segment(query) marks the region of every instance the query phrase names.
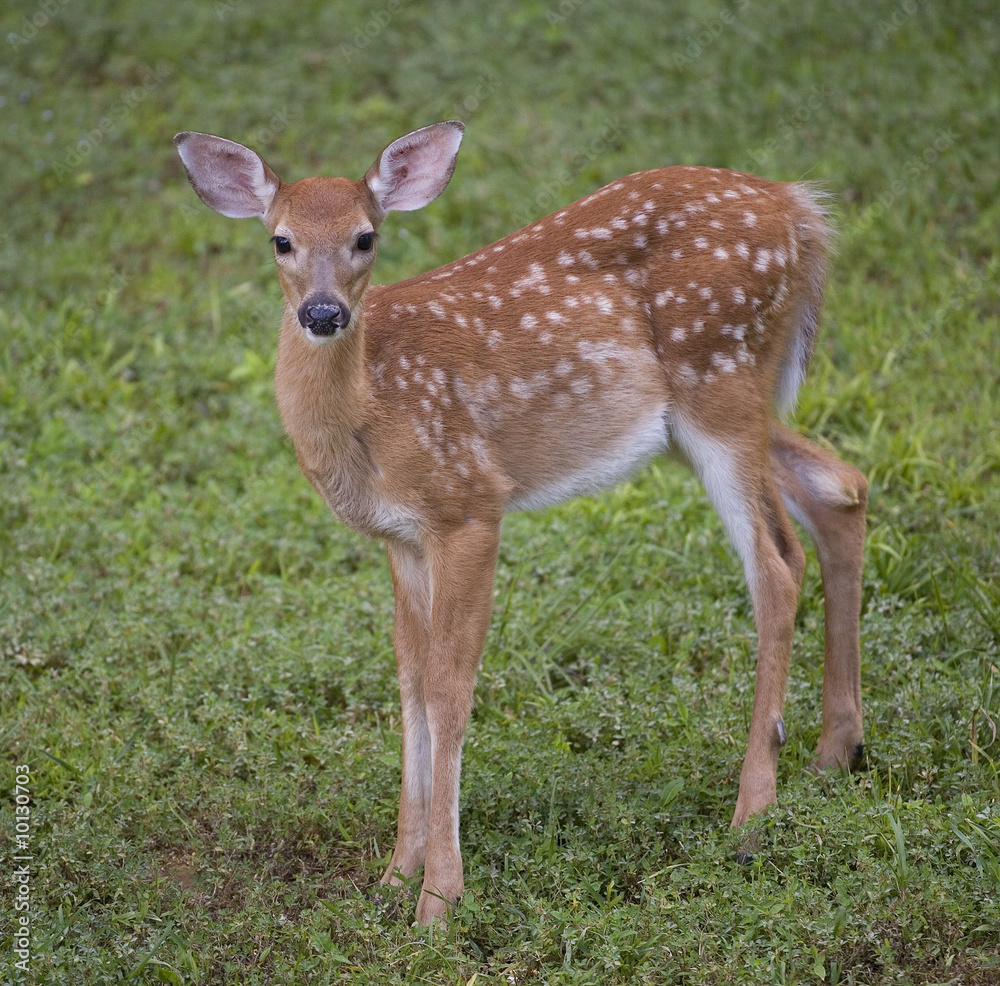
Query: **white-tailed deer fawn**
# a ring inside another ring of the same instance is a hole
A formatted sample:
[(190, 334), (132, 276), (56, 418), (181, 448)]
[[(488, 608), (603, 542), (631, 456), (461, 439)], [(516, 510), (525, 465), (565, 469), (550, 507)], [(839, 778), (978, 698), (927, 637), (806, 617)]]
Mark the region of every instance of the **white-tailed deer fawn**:
[(820, 311), (828, 230), (810, 188), (713, 168), (671, 167), (630, 175), (462, 259), (395, 285), (370, 287), (378, 229), (389, 211), (419, 209), (439, 195), (452, 175), (464, 127), (447, 121), (410, 133), (387, 146), (361, 181), (317, 176), (286, 185), (246, 146), (189, 131), (174, 138), (192, 185), (205, 204), (227, 217), (259, 217), (271, 233), (285, 303), (275, 378), (278, 407), (306, 476), (345, 524), (386, 541), (395, 593), (394, 642), (402, 704), (402, 781), (397, 844), (382, 882), (397, 883), (425, 868), (416, 917), (422, 924), (444, 915), (463, 890), (458, 811), (461, 750), (491, 611), (501, 520), (505, 511), (543, 505), (610, 485), (664, 451), (688, 464), (699, 475), (743, 563), (758, 633), (756, 691), (733, 826), (775, 801), (778, 753), (786, 738), (782, 716), (796, 608), (805, 559), (787, 514), (799, 521), (818, 545), (826, 608), (825, 671), (818, 765), (848, 767), (862, 754), (859, 619), (867, 483), (861, 473), (774, 420), (773, 411), (791, 407), (813, 349)]

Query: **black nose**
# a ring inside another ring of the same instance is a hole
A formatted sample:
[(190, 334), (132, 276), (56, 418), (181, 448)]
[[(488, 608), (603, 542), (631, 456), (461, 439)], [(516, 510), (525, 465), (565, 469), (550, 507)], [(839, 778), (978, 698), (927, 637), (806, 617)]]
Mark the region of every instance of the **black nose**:
[(349, 323), (351, 315), (349, 308), (338, 301), (326, 299), (318, 299), (305, 301), (298, 310), (298, 318), (301, 325), (314, 335), (319, 336), (325, 336), (334, 335)]

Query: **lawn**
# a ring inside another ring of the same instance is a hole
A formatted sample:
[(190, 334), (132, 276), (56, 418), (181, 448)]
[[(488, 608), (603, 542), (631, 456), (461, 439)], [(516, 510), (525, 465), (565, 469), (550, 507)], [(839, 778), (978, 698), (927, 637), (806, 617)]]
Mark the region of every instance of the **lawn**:
[[(1000, 188), (1000, 13), (991, 0), (771, 4), (584, 0), (320, 3), (9, 0), (0, 16), (0, 195), (7, 232), (0, 243), (0, 734), (4, 804), (0, 967), (9, 982), (229, 984), (1000, 983)], [(338, 525), (300, 474), (275, 410), (270, 381), (282, 301), (261, 224), (223, 220), (196, 201), (170, 140), (181, 129), (218, 133), (257, 148), (283, 177), (362, 173), (390, 139), (442, 118), (464, 120), (466, 136), (450, 188), (425, 211), (391, 216), (383, 229), (376, 281), (392, 282), (457, 258), (626, 173), (667, 164), (708, 164), (825, 185), (839, 226), (822, 335), (793, 423), (865, 471), (871, 486), (862, 625), (866, 760), (853, 776), (808, 771), (819, 734), (823, 590), (811, 551), (798, 616), (777, 807), (750, 823), (760, 849), (742, 866), (729, 828), (752, 703), (756, 635), (738, 562), (695, 479), (663, 461), (607, 494), (506, 520), (492, 624), (465, 749), (461, 821), (467, 892), (448, 929), (411, 928), (417, 887), (388, 892), (377, 884), (393, 845), (400, 767), (399, 705), (391, 643), (392, 589), (383, 549)]]

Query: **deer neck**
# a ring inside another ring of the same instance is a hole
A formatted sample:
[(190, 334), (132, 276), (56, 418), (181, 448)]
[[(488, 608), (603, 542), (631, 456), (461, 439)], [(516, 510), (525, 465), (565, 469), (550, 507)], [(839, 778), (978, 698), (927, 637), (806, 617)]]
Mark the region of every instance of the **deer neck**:
[(322, 493), (333, 479), (368, 461), (362, 434), (370, 416), (372, 397), (364, 362), (364, 313), (360, 309), (351, 327), (325, 344), (308, 339), (300, 326), (295, 312), (286, 307), (279, 342), (275, 376), (276, 399), (283, 424), (295, 447), (301, 469)]

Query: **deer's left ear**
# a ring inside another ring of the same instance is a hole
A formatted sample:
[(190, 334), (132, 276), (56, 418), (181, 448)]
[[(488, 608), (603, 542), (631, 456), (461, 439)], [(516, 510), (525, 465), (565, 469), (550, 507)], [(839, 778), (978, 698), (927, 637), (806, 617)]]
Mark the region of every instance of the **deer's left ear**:
[(195, 191), (205, 204), (222, 215), (232, 218), (264, 217), (270, 208), (281, 182), (259, 155), (245, 146), (217, 136), (194, 132), (183, 132), (175, 135), (174, 142), (186, 169), (189, 180)]
[(376, 205), (383, 214), (394, 210), (409, 211), (421, 208), (435, 199), (446, 187), (454, 170), (457, 156), (464, 132), (464, 124), (455, 121), (434, 124), (401, 137), (386, 147), (364, 178)]

